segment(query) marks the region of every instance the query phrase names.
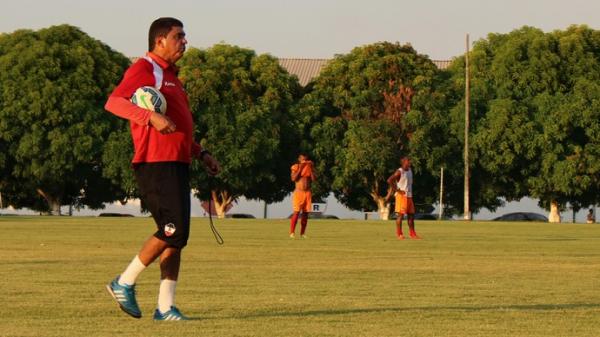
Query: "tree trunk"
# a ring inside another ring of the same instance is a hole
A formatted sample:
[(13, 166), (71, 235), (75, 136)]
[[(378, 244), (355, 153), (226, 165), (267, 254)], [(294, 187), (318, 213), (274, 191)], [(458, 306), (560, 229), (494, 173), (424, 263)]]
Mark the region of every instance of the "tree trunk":
[(233, 198), (228, 191), (221, 191), (211, 190), (211, 194), (217, 216), (220, 219), (225, 218), (225, 213), (228, 209), (228, 206), (233, 202)]
[(561, 221), (559, 210), (558, 203), (556, 200), (552, 200), (551, 203), (550, 207), (549, 222), (552, 223), (560, 223)]
[(50, 215), (61, 215), (61, 211), (60, 209), (61, 205), (60, 198), (56, 197), (53, 196), (46, 193), (42, 190), (38, 188), (37, 191), (46, 201), (48, 204), (50, 211)]
[(385, 200), (385, 198), (381, 197), (377, 200), (376, 200), (378, 208), (378, 212), (381, 220), (389, 220), (390, 210), (390, 203)]
[[(377, 183), (376, 182), (370, 193), (373, 200), (374, 200), (376, 204), (378, 209), (378, 213), (381, 220), (389, 220), (390, 208), (390, 203), (386, 200), (386, 196), (381, 197), (378, 193), (379, 188)], [(391, 191), (388, 187), (388, 195), (390, 191)]]

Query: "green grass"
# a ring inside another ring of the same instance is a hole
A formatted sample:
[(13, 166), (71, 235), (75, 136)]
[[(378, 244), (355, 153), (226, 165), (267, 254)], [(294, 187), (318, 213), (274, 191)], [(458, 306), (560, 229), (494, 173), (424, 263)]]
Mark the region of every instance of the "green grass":
[(392, 222), (362, 221), (310, 220), (308, 240), (292, 240), (287, 237), (288, 223), (283, 220), (216, 220), (226, 241), (224, 247), (215, 244), (206, 219), (193, 219), (192, 237), (184, 253), (176, 302), (183, 312), (196, 320), (189, 322), (152, 322), (151, 315), (155, 307), (159, 278), (158, 267), (154, 264), (141, 275), (138, 284), (138, 300), (144, 315), (140, 320), (131, 319), (119, 310), (103, 286), (125, 267), (155, 226), (149, 218), (0, 217), (0, 228), (3, 250), (0, 273), (0, 336), (382, 336), (600, 336), (600, 225), (476, 222), (416, 222), (423, 241), (395, 241)]

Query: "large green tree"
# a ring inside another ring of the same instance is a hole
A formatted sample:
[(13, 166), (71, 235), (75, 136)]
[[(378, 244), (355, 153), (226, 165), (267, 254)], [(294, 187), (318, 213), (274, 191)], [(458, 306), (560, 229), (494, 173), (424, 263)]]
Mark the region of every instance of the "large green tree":
[(201, 200), (212, 198), (219, 216), (223, 216), (227, 206), (241, 196), (272, 202), (282, 200), (291, 190), (289, 167), (298, 155), (299, 141), (296, 118), (289, 111), (300, 95), (300, 87), (296, 77), (290, 75), (278, 63), (277, 59), (268, 55), (258, 55), (252, 50), (224, 44), (218, 44), (205, 50), (190, 49), (179, 62), (181, 69), (180, 74), (189, 98), (196, 122), (196, 137), (221, 163), (221, 173), (215, 178), (208, 177), (203, 168), (196, 162), (192, 167), (192, 186)]
[[(303, 144), (315, 157), (320, 180), (316, 190), (325, 194), (328, 186), (343, 204), (353, 209), (368, 210), (376, 209), (385, 220), (389, 213), (389, 202), (384, 199), (389, 189), (385, 180), (398, 167), (401, 156), (410, 154), (409, 143), (414, 130), (406, 115), (419, 116), (439, 107), (440, 96), (436, 93), (440, 73), (434, 63), (425, 56), (419, 54), (409, 45), (384, 42), (356, 48), (347, 54), (338, 56), (332, 60), (310, 86), (310, 91), (299, 104), (298, 110), (309, 140)], [(433, 193), (431, 187), (425, 188), (424, 180), (419, 182), (419, 176), (428, 174), (418, 160), (414, 165), (417, 203), (426, 204)]]
[[(472, 147), (474, 171), (484, 180), (482, 192), (509, 200), (518, 199), (524, 196), (539, 198), (541, 206), (551, 209), (550, 221), (560, 221), (559, 211), (568, 201), (581, 205), (593, 204), (599, 191), (600, 171), (600, 85), (600, 33), (585, 26), (572, 26), (566, 30), (547, 33), (533, 27), (524, 27), (507, 34), (490, 34), (487, 38), (476, 43), (471, 55), (472, 65), (472, 94), (475, 119)], [(458, 58), (455, 68), (457, 85), (462, 86), (462, 60)], [(458, 105), (455, 111), (458, 119), (461, 109)]]
[(61, 205), (88, 206), (92, 208), (102, 208), (104, 202), (116, 200), (123, 196), (123, 190), (103, 177), (101, 160), (105, 141), (120, 122), (103, 111), (103, 106), (108, 93), (118, 81), (129, 61), (123, 56), (99, 41), (90, 37), (77, 28), (67, 25), (60, 25), (37, 31), (21, 30), (0, 36), (0, 147), (2, 151), (0, 158), (1, 170), (0, 189), (8, 203), (15, 207), (29, 207), (34, 209), (59, 213)]

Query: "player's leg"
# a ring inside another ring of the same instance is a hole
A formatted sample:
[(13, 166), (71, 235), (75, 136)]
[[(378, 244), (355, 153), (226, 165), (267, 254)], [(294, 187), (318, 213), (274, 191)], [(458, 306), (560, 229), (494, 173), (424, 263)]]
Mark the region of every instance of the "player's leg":
[(306, 191), (305, 193), (302, 210), (301, 225), (301, 237), (304, 238), (308, 238), (305, 234), (307, 226), (308, 221), (308, 217), (312, 207), (312, 196), (310, 191)]
[[(141, 318), (141, 311), (137, 303), (135, 291), (135, 286), (136, 280), (143, 270), (157, 258), (162, 253), (166, 246), (165, 242), (155, 235), (145, 242), (140, 251), (133, 259), (121, 275), (118, 276), (105, 287), (117, 302), (122, 310), (133, 317), (137, 318)], [(135, 167), (135, 176), (143, 203), (150, 211), (153, 216), (156, 223), (158, 224), (158, 218), (160, 202), (160, 188), (159, 183), (160, 179), (156, 179), (161, 175), (161, 166), (145, 164), (140, 164)]]
[(293, 214), (292, 215), (290, 221), (290, 227), (289, 236), (292, 238), (296, 237), (295, 236), (295, 230), (300, 212), (302, 204), (301, 196), (301, 191), (294, 191), (292, 197)]
[(186, 320), (187, 318), (179, 312), (175, 304), (175, 295), (181, 261), (181, 251), (187, 244), (190, 228), (190, 207), (189, 170), (188, 165), (182, 165), (178, 164), (174, 165), (173, 176), (170, 180), (170, 187), (163, 188), (163, 194), (169, 198), (163, 202), (163, 207), (161, 210), (163, 217), (163, 221), (168, 223), (164, 226), (163, 234), (166, 236), (164, 241), (169, 245), (164, 250), (160, 256), (161, 282), (160, 281), (157, 310), (154, 315), (154, 320)]
[(402, 224), (404, 213), (403, 203), (403, 199), (401, 195), (397, 194), (396, 193), (395, 201), (396, 225), (396, 237), (399, 239), (404, 239), (402, 228)]
[(175, 306), (175, 294), (181, 260), (181, 250), (174, 247), (169, 247), (160, 255), (160, 263), (161, 277), (158, 300), (158, 309), (161, 313), (165, 313)]
[(167, 246), (166, 242), (163, 241), (152, 235), (144, 244), (139, 252), (120, 276), (118, 282), (122, 285), (134, 285), (138, 276), (140, 275), (143, 270), (161, 255)]
[(295, 211), (294, 211), (291, 217), (290, 222), (290, 231), (289, 236), (292, 238), (294, 238), (295, 234), (295, 230), (299, 215), (299, 212)]
[(407, 213), (409, 230), (409, 234), (411, 239), (422, 239), (417, 234), (415, 230), (414, 217), (415, 210), (414, 205), (412, 198), (407, 198)]
[(404, 239), (404, 237), (402, 229), (402, 219), (404, 215), (401, 213), (396, 213), (396, 237), (399, 239)]
[(305, 234), (307, 226), (309, 213), (304, 211), (302, 212), (301, 221), (301, 236), (306, 239), (306, 235)]

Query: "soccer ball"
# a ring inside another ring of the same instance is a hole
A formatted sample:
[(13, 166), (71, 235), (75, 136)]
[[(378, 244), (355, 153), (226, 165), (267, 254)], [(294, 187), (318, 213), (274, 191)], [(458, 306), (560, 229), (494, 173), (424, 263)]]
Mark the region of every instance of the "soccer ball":
[(131, 98), (131, 102), (136, 105), (142, 108), (156, 112), (162, 113), (162, 114), (166, 113), (167, 108), (167, 104), (166, 100), (162, 94), (159, 90), (153, 87), (149, 86), (144, 86), (137, 89)]

